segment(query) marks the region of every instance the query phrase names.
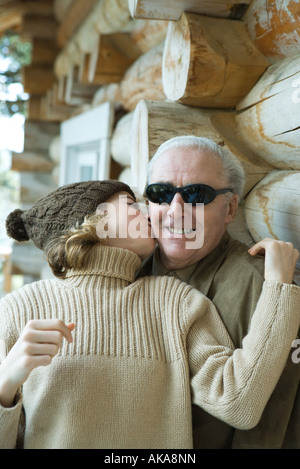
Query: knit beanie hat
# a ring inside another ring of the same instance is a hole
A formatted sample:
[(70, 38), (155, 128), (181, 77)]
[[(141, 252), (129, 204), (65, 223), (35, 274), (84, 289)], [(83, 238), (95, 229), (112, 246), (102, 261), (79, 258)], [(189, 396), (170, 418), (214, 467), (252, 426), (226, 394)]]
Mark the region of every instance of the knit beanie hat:
[(35, 203), (31, 209), (23, 211), (18, 208), (9, 214), (6, 220), (6, 228), (8, 236), (18, 241), (27, 241), (31, 239), (38, 248), (44, 250), (50, 241), (63, 235), (65, 231), (73, 227), (77, 223), (81, 224), (84, 220), (85, 216), (95, 213), (98, 205), (105, 202), (116, 193), (124, 191), (129, 193), (136, 200), (134, 193), (128, 185), (118, 181), (106, 180), (104, 181), (91, 181), (74, 183), (60, 187)]

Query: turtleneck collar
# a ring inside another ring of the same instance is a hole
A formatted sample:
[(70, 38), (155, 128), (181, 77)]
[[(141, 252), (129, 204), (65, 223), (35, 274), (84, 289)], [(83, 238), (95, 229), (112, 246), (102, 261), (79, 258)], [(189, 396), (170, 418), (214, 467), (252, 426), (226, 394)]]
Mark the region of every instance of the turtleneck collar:
[(73, 283), (81, 277), (92, 276), (102, 276), (121, 279), (131, 283), (135, 280), (136, 272), (140, 267), (142, 262), (139, 256), (133, 252), (125, 249), (106, 246), (95, 246), (91, 255), (89, 264), (86, 269), (76, 270), (69, 270), (66, 275), (65, 281)]

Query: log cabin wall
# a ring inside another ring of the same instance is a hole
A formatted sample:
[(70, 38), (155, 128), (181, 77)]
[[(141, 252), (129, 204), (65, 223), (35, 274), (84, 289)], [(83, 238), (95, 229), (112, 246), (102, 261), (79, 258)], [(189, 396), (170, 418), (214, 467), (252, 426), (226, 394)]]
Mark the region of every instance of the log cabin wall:
[[(249, 245), (266, 236), (292, 241), (300, 250), (300, 5), (298, 0), (162, 0), (30, 0), (16, 1), (0, 0), (0, 22), (16, 29), (33, 44), (33, 63), (23, 71), (24, 88), (30, 93), (29, 113), (25, 129), (25, 146), (33, 130), (39, 135), (51, 135), (42, 149), (25, 147), (23, 155), (14, 155), (13, 169), (32, 175), (42, 174), (45, 192), (53, 184), (58, 184), (60, 149), (60, 124), (108, 101), (115, 105), (114, 123), (111, 141), (111, 178), (119, 178), (132, 185), (139, 195), (145, 188), (147, 163), (162, 142), (171, 137), (190, 134), (209, 137), (239, 158), (246, 172), (246, 187), (237, 218), (230, 228), (231, 234)], [(10, 24), (7, 14), (10, 10)]]

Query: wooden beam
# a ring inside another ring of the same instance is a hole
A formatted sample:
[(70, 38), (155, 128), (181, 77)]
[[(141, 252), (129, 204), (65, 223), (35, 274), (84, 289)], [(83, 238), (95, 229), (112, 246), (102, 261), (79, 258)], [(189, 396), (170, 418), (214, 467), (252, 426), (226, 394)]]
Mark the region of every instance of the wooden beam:
[(53, 17), (54, 14), (53, 9), (53, 0), (24, 0), (26, 1), (22, 1), (24, 14), (47, 17)]
[(58, 23), (51, 17), (39, 17), (32, 15), (24, 15), (22, 23), (21, 36), (26, 39), (35, 38), (39, 38), (51, 40), (55, 40), (56, 36)]
[(63, 98), (66, 104), (72, 106), (79, 106), (85, 104), (90, 104), (98, 88), (98, 85), (91, 85), (82, 84), (79, 80), (79, 67), (74, 65), (70, 70), (68, 75), (66, 79), (66, 84), (64, 92), (65, 93)]
[(22, 17), (19, 11), (15, 10), (11, 10), (13, 11), (9, 11), (0, 13), (0, 33), (3, 33), (8, 30), (16, 27), (21, 25), (22, 21)]
[(80, 26), (92, 11), (94, 6), (100, 1), (98, 0), (74, 0), (70, 6), (63, 20), (58, 29), (57, 34), (57, 42), (60, 47), (64, 47), (68, 41), (74, 34), (75, 32)]
[(74, 110), (74, 108), (65, 104), (57, 104), (54, 98), (55, 92), (55, 87), (53, 90), (49, 90), (45, 96), (41, 100), (41, 120), (53, 122), (62, 122), (65, 120), (70, 118)]
[(98, 46), (90, 55), (86, 55), (85, 61), (86, 62), (81, 79), (81, 83), (92, 83), (101, 85), (109, 83), (116, 83), (120, 82), (126, 71), (140, 54), (140, 50), (135, 45), (129, 34), (125, 33), (116, 33), (114, 34), (102, 35), (98, 41)]
[(49, 147), (54, 137), (56, 137), (60, 132), (60, 125), (56, 123), (43, 122), (32, 120), (26, 119), (24, 127), (24, 152), (43, 153), (48, 154)]
[(42, 96), (38, 95), (31, 95), (28, 101), (27, 112), (28, 110), (28, 118), (34, 120), (41, 120), (41, 102)]
[(40, 155), (35, 153), (27, 152), (21, 153), (12, 153), (12, 159), (11, 170), (19, 172), (51, 172), (54, 167), (54, 163), (50, 159), (45, 157), (45, 155)]
[(66, 15), (70, 7), (74, 0), (54, 0), (53, 11), (54, 9), (54, 15), (58, 22), (61, 23)]
[(1, 6), (7, 7), (7, 5), (11, 5), (10, 4), (15, 2), (15, 0), (0, 0), (0, 6), (3, 7)]
[(25, 92), (34, 95), (43, 95), (52, 87), (55, 80), (53, 69), (51, 66), (41, 66), (36, 65), (32, 66), (27, 66), (22, 68), (22, 80)]
[(59, 51), (59, 50), (56, 44), (53, 40), (41, 39), (33, 38), (32, 43), (32, 56), (31, 65), (39, 65), (44, 64), (52, 66)]
[(23, 1), (17, 0), (13, 0), (5, 5), (0, 3), (0, 14), (9, 13), (18, 13), (20, 16), (29, 15), (48, 17), (53, 17), (53, 5), (52, 0), (45, 0), (41, 1), (27, 0)]
[(223, 17), (241, 17), (251, 0), (163, 0), (128, 0), (129, 8), (131, 15), (136, 18), (144, 18), (168, 20), (172, 20), (176, 21), (180, 18), (181, 14), (186, 11), (210, 16)]

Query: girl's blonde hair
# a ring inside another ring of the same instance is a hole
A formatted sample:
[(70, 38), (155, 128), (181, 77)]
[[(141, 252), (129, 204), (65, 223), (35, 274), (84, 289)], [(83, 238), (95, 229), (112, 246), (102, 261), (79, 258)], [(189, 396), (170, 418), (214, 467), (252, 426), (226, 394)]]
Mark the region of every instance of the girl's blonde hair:
[(59, 278), (65, 278), (69, 269), (80, 270), (85, 269), (89, 265), (92, 248), (98, 244), (104, 244), (104, 240), (97, 234), (97, 225), (100, 220), (103, 219), (103, 215), (94, 214), (85, 217), (84, 221), (81, 225), (77, 225), (71, 229), (63, 236), (50, 242), (45, 250), (48, 263), (54, 275)]

